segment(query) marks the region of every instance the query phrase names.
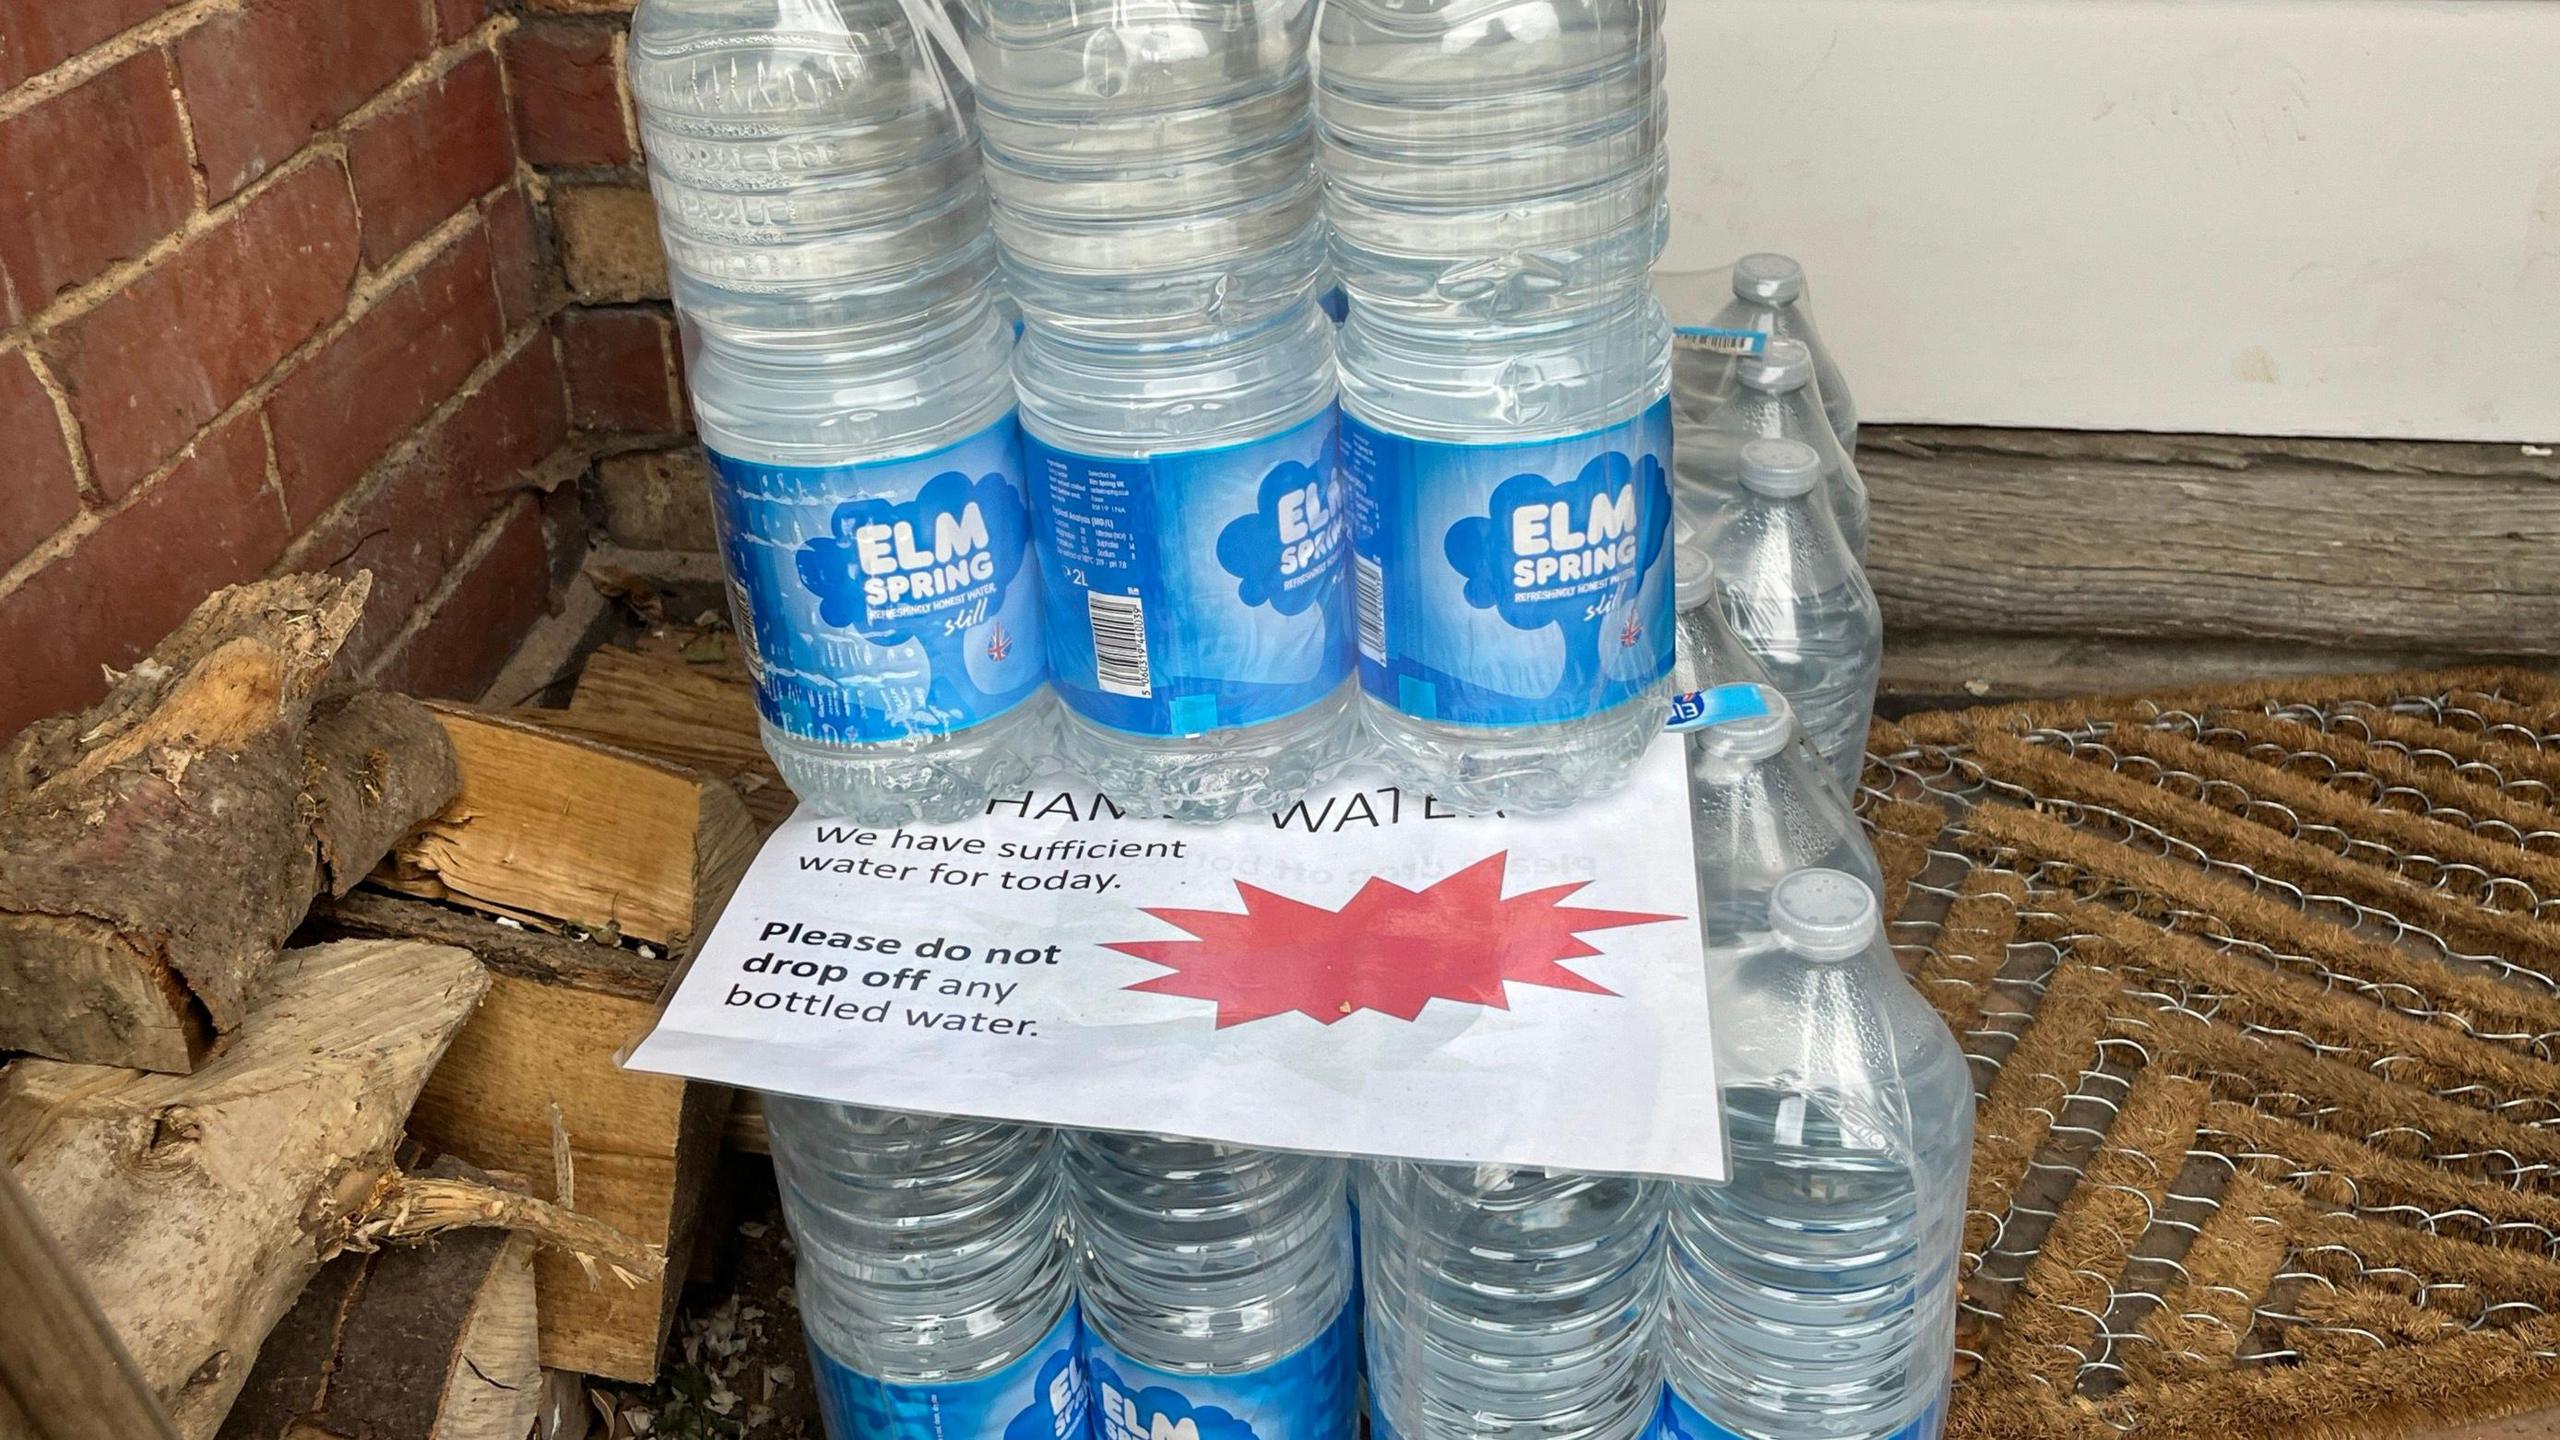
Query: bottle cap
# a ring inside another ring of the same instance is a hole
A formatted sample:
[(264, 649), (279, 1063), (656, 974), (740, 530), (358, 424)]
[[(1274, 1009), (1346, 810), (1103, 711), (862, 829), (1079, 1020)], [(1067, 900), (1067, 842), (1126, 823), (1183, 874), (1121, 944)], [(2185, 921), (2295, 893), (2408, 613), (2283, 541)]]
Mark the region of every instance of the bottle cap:
[(1737, 378), (1745, 388), (1761, 393), (1786, 394), (1803, 388), (1813, 382), (1814, 368), (1810, 349), (1802, 341), (1772, 338), (1759, 356), (1741, 358), (1737, 367)]
[[(1796, 735), (1793, 707), (1782, 693), (1765, 684), (1718, 686), (1722, 715), (1692, 733), (1695, 741), (1717, 759), (1754, 763), (1771, 759), (1783, 752)], [(1737, 695), (1727, 698), (1729, 692), (1753, 692), (1747, 699)]]
[(1769, 927), (1789, 950), (1811, 960), (1840, 960), (1863, 954), (1879, 935), (1880, 911), (1875, 896), (1864, 883), (1841, 871), (1809, 868), (1791, 873), (1776, 885), (1769, 903)]
[(1773, 304), (1793, 303), (1803, 292), (1804, 274), (1799, 262), (1782, 254), (1763, 252), (1744, 256), (1734, 267), (1733, 292), (1740, 299)]
[(1746, 443), (1741, 453), (1741, 481), (1746, 488), (1757, 494), (1774, 498), (1789, 498), (1810, 493), (1822, 480), (1821, 456), (1810, 446), (1797, 440), (1763, 438)]
[(1714, 580), (1714, 568), (1711, 555), (1706, 546), (1692, 535), (1683, 534), (1675, 547), (1675, 597), (1678, 608), (1684, 611), (1707, 598)]

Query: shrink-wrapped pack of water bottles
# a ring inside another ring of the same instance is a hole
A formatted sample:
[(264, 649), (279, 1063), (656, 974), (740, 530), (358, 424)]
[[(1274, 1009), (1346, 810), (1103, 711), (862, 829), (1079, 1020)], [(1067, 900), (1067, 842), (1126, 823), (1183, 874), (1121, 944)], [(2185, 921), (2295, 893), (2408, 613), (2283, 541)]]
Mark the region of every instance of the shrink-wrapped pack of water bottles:
[(629, 56), (737, 627), (772, 757), (807, 806), (876, 825), (961, 821), (1058, 766), (1132, 814), (1209, 822), (1281, 808), (1363, 760), (1458, 812), (1527, 815), (1606, 800), (1667, 728), (1684, 733), (1731, 1175), (1724, 1184), (1275, 1153), (1197, 1141), (889, 1113), (775, 1096), (767, 1111), (800, 1266), (799, 1291), (833, 1440), (1533, 1440), (1932, 1437), (1946, 1397), (1971, 1086), (1952, 1040), (1900, 977), (1881, 933), (1879, 872), (1852, 810), (1881, 655), (1851, 401), (1806, 312), (1801, 269), (1776, 254), (1741, 260), (1726, 311), (1677, 334), (1651, 283), (1668, 230), (1664, 0), (642, 0)]

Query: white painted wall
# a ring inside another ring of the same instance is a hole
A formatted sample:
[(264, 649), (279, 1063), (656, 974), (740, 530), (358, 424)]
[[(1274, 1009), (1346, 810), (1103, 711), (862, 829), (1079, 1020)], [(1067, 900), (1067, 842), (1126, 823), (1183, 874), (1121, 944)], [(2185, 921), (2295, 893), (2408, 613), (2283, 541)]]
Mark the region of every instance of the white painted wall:
[(2088, 428), (2540, 441), (2560, 440), (2560, 0), (1669, 0), (1674, 139), (1673, 242), (1662, 267), (1665, 296), (1683, 323), (1703, 322), (1719, 300), (1717, 268), (1750, 248), (1790, 250), (1812, 274), (1818, 316), (1871, 420)]

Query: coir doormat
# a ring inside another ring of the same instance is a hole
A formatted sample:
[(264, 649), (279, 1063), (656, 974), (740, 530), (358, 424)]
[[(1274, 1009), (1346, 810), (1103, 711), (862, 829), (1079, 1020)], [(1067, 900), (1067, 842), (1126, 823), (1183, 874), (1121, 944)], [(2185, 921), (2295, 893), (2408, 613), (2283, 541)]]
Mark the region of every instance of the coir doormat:
[(1952, 1434), (1968, 1437), (2381, 1437), (2560, 1404), (2560, 681), (2526, 672), (2468, 671), (2362, 677), (1923, 715), (1877, 727), (1863, 800), (1886, 864), (1897, 952), (1971, 1055), (1979, 1093)]

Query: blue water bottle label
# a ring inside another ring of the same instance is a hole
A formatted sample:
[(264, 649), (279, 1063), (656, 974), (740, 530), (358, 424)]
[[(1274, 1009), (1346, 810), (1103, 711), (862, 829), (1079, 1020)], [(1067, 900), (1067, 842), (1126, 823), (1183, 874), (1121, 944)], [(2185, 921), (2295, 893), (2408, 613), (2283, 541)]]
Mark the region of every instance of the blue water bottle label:
[(827, 1434), (840, 1440), (1083, 1440), (1089, 1423), (1090, 1393), (1080, 1348), (1080, 1309), (1071, 1302), (1057, 1323), (1031, 1351), (1005, 1368), (975, 1380), (951, 1384), (908, 1384), (884, 1381), (855, 1372), (811, 1345), (821, 1411)]
[(1358, 1316), (1347, 1303), (1338, 1319), (1312, 1341), (1284, 1359), (1250, 1373), (1214, 1376), (1167, 1372), (1135, 1362), (1094, 1333), (1087, 1336), (1087, 1363), (1094, 1385), (1095, 1440), (1293, 1440), (1342, 1440), (1354, 1433), (1358, 1406)]
[(1079, 715), (1108, 728), (1153, 737), (1189, 737), (1281, 719), (1321, 701), (1348, 680), (1354, 663), (1345, 564), (1348, 547), (1343, 489), (1335, 467), (1336, 415), (1328, 411), (1279, 435), (1237, 446), (1136, 459), (1088, 456), (1026, 438), (1048, 608), (1049, 663), (1059, 694)]
[[(1749, 1440), (1743, 1436), (1708, 1419), (1672, 1389), (1666, 1385), (1662, 1411), (1650, 1434), (1651, 1440)], [(1883, 1440), (1939, 1440), (1943, 1433), (1946, 1402), (1942, 1396), (1917, 1420)]]
[(1673, 695), (1667, 731), (1685, 733), (1732, 720), (1767, 718), (1771, 712), (1761, 688), (1755, 684), (1739, 683)]
[(727, 570), (732, 608), (763, 718), (790, 736), (823, 742), (870, 743), (958, 732), (1001, 715), (1035, 695), (1044, 678), (1037, 573), (1030, 557), (1030, 508), (1021, 473), (1018, 426), (1011, 416), (953, 445), (915, 457), (838, 467), (775, 467), (711, 453), (714, 511)]
[(1669, 558), (1671, 409), (1667, 399), (1622, 425), (1571, 439), (1516, 445), (1462, 445), (1411, 439), (1344, 418), (1343, 464), (1352, 494), (1362, 684), (1373, 698), (1410, 716), (1472, 726), (1509, 727), (1562, 723), (1613, 709), (1654, 687), (1672, 668), (1677, 639)]

